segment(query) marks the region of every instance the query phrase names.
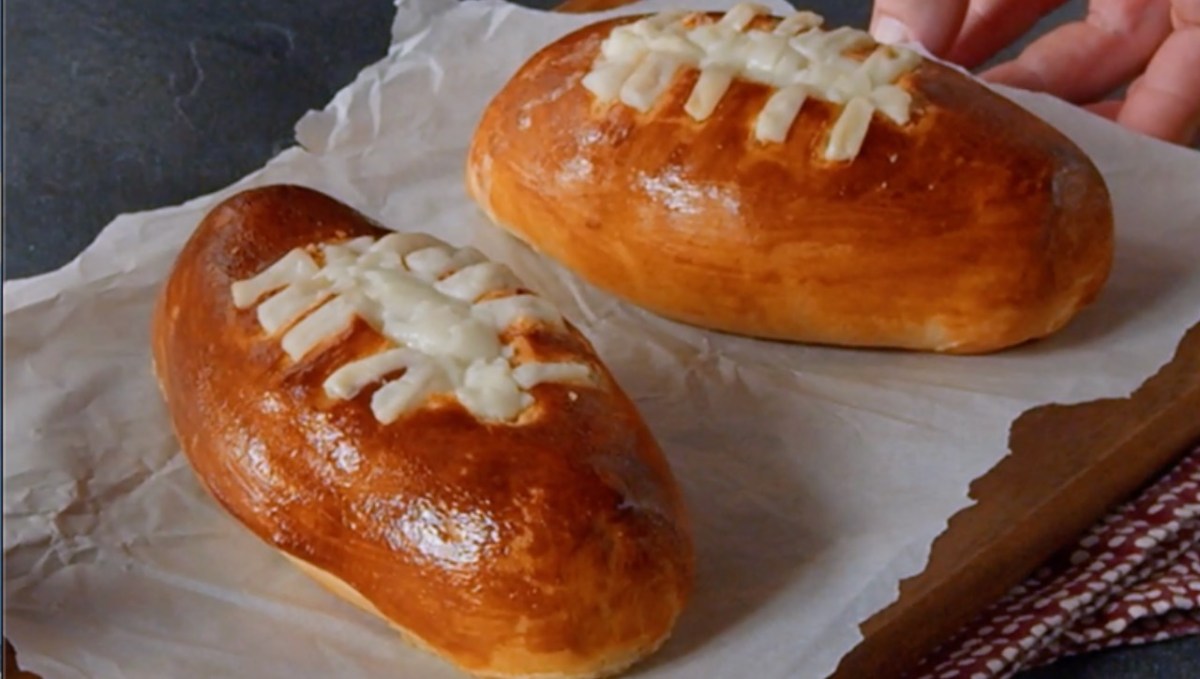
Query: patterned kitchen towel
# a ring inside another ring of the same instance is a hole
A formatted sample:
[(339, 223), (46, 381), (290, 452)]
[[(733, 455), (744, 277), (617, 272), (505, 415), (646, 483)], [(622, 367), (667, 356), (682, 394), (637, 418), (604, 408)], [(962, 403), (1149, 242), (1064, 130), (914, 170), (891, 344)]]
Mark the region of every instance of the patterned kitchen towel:
[(962, 633), (926, 659), (918, 676), (922, 679), (997, 679), (1068, 656), (1116, 646), (1140, 644), (1200, 633), (1200, 448), (1196, 448), (1169, 472), (1136, 499), (1117, 508), (1078, 542), (1075, 548), (1055, 558), (967, 626)]

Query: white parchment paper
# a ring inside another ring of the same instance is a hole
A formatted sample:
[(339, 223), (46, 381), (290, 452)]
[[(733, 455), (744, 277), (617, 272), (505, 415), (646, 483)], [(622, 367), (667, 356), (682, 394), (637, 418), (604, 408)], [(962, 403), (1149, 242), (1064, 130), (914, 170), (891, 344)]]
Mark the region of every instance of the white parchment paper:
[[(299, 148), (288, 150), (236, 185), (177, 207), (118, 217), (78, 259), (54, 274), (5, 284), (4, 534), (7, 631), (26, 665), (50, 679), (128, 677), (458, 677), (448, 665), (404, 645), (384, 625), (326, 594), (228, 518), (203, 494), (173, 439), (149, 370), (148, 326), (152, 300), (181, 245), (209, 207), (238, 189), (290, 181), (321, 189), (400, 230), (424, 230), (504, 261), (583, 329), (636, 401), (666, 450), (693, 513), (698, 554), (696, 595), (668, 646), (633, 673), (641, 677), (822, 677), (859, 639), (857, 624), (895, 599), (899, 580), (922, 570), (932, 540), (967, 499), (968, 484), (1005, 456), (1008, 426), (1020, 412), (1035, 405), (1126, 395), (1167, 360), (1186, 329), (1200, 317), (1200, 154), (1135, 136), (1044, 96), (1008, 94), (1071, 135), (1101, 166), (1114, 196), (1119, 250), (1112, 279), (1098, 303), (1050, 340), (993, 356), (965, 358), (796, 346), (722, 336), (674, 324), (612, 299), (491, 227), (466, 196), (462, 183), (466, 148), (482, 108), (525, 58), (552, 39), (597, 18), (539, 13), (494, 1), (405, 0), (398, 9), (389, 56), (365, 70), (324, 109), (298, 122)], [(702, 0), (689, 7), (723, 7), (726, 3)]]

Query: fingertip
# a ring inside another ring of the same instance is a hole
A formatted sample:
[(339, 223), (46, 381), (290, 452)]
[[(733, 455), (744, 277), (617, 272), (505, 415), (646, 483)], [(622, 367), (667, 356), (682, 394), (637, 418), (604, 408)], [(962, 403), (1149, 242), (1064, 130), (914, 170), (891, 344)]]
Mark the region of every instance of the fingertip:
[(897, 44), (911, 42), (919, 42), (905, 23), (889, 15), (877, 15), (872, 21), (869, 31), (873, 38), (880, 43), (887, 44)]
[(1196, 68), (1200, 65), (1200, 27), (1176, 31), (1161, 45), (1144, 72), (1129, 88), (1126, 94), (1126, 104), (1119, 113), (1118, 122), (1130, 129), (1171, 142), (1187, 145), (1195, 143), (1197, 131), (1200, 127), (1200, 88), (1195, 87)]
[(1130, 107), (1126, 106), (1117, 115), (1115, 120), (1124, 127), (1148, 136), (1179, 145), (1190, 146), (1200, 141), (1200, 119), (1190, 120), (1180, 120), (1170, 112), (1157, 111), (1152, 113), (1147, 113), (1139, 108), (1129, 111)]
[(1114, 121), (1118, 118), (1121, 109), (1123, 105), (1123, 101), (1117, 100), (1106, 100), (1086, 105), (1084, 108), (1090, 112), (1101, 117)]
[(961, 30), (967, 12), (968, 0), (941, 0), (934, 2), (915, 0), (876, 0), (874, 8), (870, 30), (875, 39), (882, 43), (915, 42), (933, 54), (942, 56), (950, 49)]
[(1067, 0), (975, 0), (969, 3), (969, 8), (961, 30), (947, 56), (949, 60), (968, 68), (974, 69), (992, 58), (1001, 50), (1011, 45), (1034, 26), (1041, 18), (1067, 2)]
[(1046, 91), (1047, 84), (1039, 72), (1031, 69), (1018, 61), (1010, 61), (998, 65), (981, 73), (980, 78), (988, 82), (1033, 91)]

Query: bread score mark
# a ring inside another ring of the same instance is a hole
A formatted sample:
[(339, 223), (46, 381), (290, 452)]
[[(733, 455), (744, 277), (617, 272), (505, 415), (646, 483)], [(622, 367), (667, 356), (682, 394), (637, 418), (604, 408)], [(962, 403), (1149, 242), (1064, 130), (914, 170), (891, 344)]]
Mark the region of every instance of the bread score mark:
[(369, 236), (293, 249), (255, 276), (231, 284), (232, 301), (239, 310), (256, 306), (257, 320), (267, 334), (279, 337), (284, 352), (297, 362), (349, 328), (356, 318), (362, 318), (390, 342), (379, 352), (342, 364), (324, 382), (323, 389), (330, 398), (347, 401), (369, 386), (383, 382), (371, 397), (371, 409), (378, 422), (389, 424), (440, 394), (451, 395), (481, 421), (512, 424), (535, 401), (528, 390), (544, 382), (595, 384), (592, 366), (578, 362), (513, 364), (514, 349), (501, 338), (510, 327), (540, 326), (566, 333), (562, 317), (550, 303), (536, 295), (520, 292), (522, 284), (506, 266), (488, 260), (474, 248), (455, 248), (425, 233), (393, 233), (377, 239)]
[[(581, 84), (603, 103), (618, 101), (645, 114), (669, 87), (680, 68), (697, 68), (700, 74), (683, 108), (692, 119), (702, 122), (711, 116), (734, 79), (744, 79), (776, 88), (755, 120), (754, 137), (763, 144), (784, 142), (806, 99), (810, 97), (843, 106), (831, 129), (822, 155), (828, 161), (847, 161), (857, 157), (875, 112), (902, 126), (910, 120), (912, 95), (895, 83), (919, 64), (922, 57), (912, 50), (876, 43), (868, 33), (844, 26), (827, 32), (821, 29), (825, 19), (811, 12), (799, 12), (778, 22), (772, 30), (748, 29), (757, 17), (770, 11), (761, 5), (741, 3), (713, 22), (707, 14), (669, 10), (613, 29), (601, 45), (600, 53)], [(847, 53), (862, 54), (871, 49), (865, 57), (857, 58)]]

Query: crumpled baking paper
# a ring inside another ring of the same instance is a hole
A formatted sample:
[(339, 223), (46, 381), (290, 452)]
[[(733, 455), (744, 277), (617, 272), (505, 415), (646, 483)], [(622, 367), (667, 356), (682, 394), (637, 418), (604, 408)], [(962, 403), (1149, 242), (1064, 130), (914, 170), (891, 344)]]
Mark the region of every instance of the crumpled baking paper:
[[(1168, 360), (1184, 331), (1200, 317), (1200, 154), (1135, 136), (1047, 97), (1006, 92), (1063, 130), (1091, 154), (1109, 181), (1117, 212), (1118, 254), (1112, 278), (1098, 302), (1054, 338), (993, 356), (963, 357), (796, 346), (713, 334), (662, 320), (600, 292), (493, 228), (465, 195), (464, 154), (480, 112), (524, 59), (549, 41), (597, 18), (530, 11), (494, 0), (458, 4), (451, 0), (405, 0), (399, 5), (390, 53), (296, 127), (300, 143), (232, 187), (175, 207), (118, 217), (78, 259), (55, 273), (5, 284), (4, 534), (7, 631), (25, 665), (51, 679), (130, 677), (459, 677), (449, 665), (405, 645), (386, 626), (318, 588), (224, 514), (199, 488), (171, 433), (150, 373), (148, 331), (152, 300), (181, 245), (209, 207), (239, 189), (291, 181), (321, 189), (400, 230), (424, 230), (457, 244), (472, 244), (511, 267), (583, 329), (638, 405), (668, 454), (693, 514), (698, 558), (697, 592), (667, 646), (632, 673), (639, 677), (822, 677), (860, 639), (858, 624), (895, 599), (899, 580), (922, 570), (932, 541), (967, 500), (967, 485), (1006, 455), (1008, 426), (1019, 413), (1038, 404), (1125, 396)], [(724, 7), (724, 3), (702, 0), (690, 7)], [(616, 13), (660, 8), (651, 3)]]

